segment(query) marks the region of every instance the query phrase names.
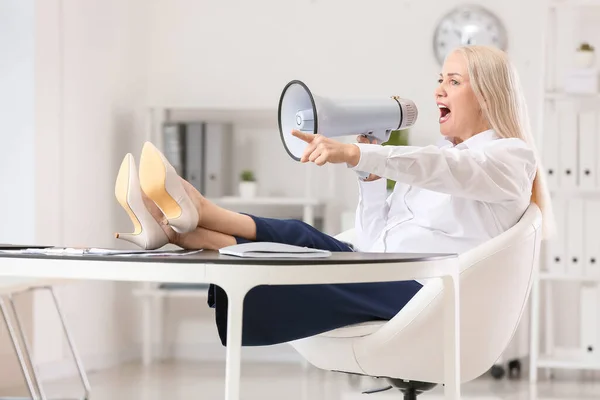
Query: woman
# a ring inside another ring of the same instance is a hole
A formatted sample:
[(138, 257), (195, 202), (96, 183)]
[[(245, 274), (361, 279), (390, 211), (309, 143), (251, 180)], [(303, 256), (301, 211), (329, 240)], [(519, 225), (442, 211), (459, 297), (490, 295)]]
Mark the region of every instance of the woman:
[[(301, 162), (328, 163), (347, 163), (349, 168), (372, 173), (367, 179), (359, 182), (359, 202), (356, 214), (357, 250), (373, 252), (435, 252), (462, 253), (505, 231), (516, 223), (533, 200), (548, 215), (547, 194), (533, 146), (525, 104), (516, 74), (504, 53), (491, 47), (469, 46), (456, 49), (446, 60), (434, 96), (440, 111), (440, 130), (445, 139), (439, 146), (382, 146), (366, 143), (344, 144), (325, 137), (293, 132), (307, 143)], [(187, 182), (179, 177), (161, 153), (147, 142), (142, 152), (138, 183), (132, 155), (127, 154), (117, 178), (116, 195), (136, 226), (134, 234), (116, 236), (147, 248), (157, 248), (169, 242), (185, 248), (217, 249), (247, 241), (273, 241), (337, 251), (352, 251), (348, 246), (299, 221), (261, 218), (232, 212), (209, 202)], [(351, 324), (375, 320), (389, 320), (418, 292), (422, 284), (416, 281), (335, 285), (257, 287), (248, 294), (245, 301), (243, 345), (269, 345), (306, 337)], [(216, 308), (216, 318), (221, 341), (225, 345), (227, 296), (220, 288), (212, 286), (209, 295), (209, 305)], [(385, 178), (397, 181), (394, 192), (387, 198)]]

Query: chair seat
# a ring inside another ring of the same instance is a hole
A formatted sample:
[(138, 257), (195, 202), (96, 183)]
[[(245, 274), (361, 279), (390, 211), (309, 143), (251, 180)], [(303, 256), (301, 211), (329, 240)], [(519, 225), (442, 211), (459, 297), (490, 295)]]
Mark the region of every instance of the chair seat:
[(387, 321), (372, 321), (363, 323), (351, 325), (323, 333), (319, 336), (331, 338), (353, 338), (366, 336), (371, 334), (375, 332), (383, 326), (384, 326)]

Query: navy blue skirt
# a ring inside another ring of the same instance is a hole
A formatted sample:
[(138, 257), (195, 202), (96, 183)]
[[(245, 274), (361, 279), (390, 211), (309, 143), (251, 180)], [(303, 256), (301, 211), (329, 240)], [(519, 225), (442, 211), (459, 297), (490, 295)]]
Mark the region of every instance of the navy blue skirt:
[[(387, 321), (394, 317), (422, 287), (420, 283), (412, 281), (348, 284), (259, 286), (249, 291), (244, 300), (242, 346), (262, 346), (278, 344), (316, 335), (331, 330), (353, 324), (371, 321)], [(256, 224), (257, 241), (270, 241), (327, 250), (334, 252), (345, 251), (353, 251), (348, 245), (319, 231), (313, 227), (301, 221), (288, 219), (274, 219), (251, 216)], [(208, 305), (215, 309), (216, 323), (221, 342), (226, 347), (227, 317), (227, 296), (224, 290), (215, 285), (211, 285), (208, 294)], [(235, 238), (239, 244), (248, 241), (241, 238)]]

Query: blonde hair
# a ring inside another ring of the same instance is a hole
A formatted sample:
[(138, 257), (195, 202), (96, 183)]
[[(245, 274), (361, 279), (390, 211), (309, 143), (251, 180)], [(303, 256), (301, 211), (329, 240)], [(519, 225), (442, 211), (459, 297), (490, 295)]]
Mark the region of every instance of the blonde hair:
[(505, 52), (493, 47), (472, 45), (460, 47), (454, 50), (464, 56), (467, 62), (471, 85), (480, 105), (483, 116), (499, 136), (505, 138), (519, 138), (525, 141), (536, 154), (537, 164), (537, 172), (533, 183), (531, 201), (539, 207), (542, 213), (543, 222), (543, 235), (546, 239), (555, 233), (555, 225), (551, 202), (544, 173), (539, 159), (531, 129), (527, 106), (523, 93), (517, 71)]

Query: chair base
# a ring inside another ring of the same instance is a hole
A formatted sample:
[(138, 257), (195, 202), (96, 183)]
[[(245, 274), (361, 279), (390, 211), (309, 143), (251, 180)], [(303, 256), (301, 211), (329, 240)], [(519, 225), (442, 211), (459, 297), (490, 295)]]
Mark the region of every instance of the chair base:
[(432, 389), (438, 385), (434, 383), (421, 382), (415, 381), (408, 381), (400, 379), (389, 378), (385, 378), (389, 383), (390, 385), (386, 387), (365, 392), (362, 393), (367, 394), (371, 394), (389, 390), (392, 389), (397, 389), (401, 391), (404, 395), (404, 400), (417, 400), (417, 396), (423, 393)]
[(407, 381), (400, 379), (386, 378), (393, 388), (399, 389), (404, 395), (404, 400), (417, 400), (417, 396), (421, 394), (426, 391), (431, 390), (438, 385), (434, 383), (421, 382), (415, 381)]

